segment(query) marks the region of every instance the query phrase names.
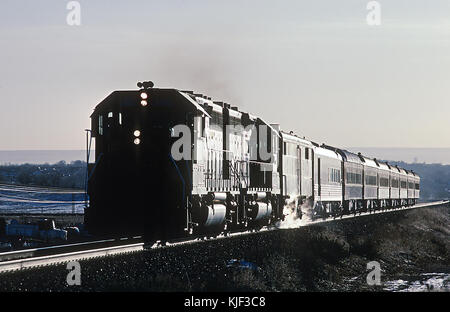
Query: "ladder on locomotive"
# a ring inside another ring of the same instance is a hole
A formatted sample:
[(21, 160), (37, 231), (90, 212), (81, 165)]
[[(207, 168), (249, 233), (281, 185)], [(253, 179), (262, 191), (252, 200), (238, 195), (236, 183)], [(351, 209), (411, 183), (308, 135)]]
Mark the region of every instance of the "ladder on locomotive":
[(242, 180), (245, 184), (245, 189), (249, 188), (248, 187), (248, 177), (245, 177), (243, 173), (243, 170), (239, 170), (241, 165), (246, 162), (241, 160), (241, 161), (236, 160), (234, 163), (234, 166), (230, 166), (231, 172), (234, 177), (238, 182), (239, 187), (239, 191), (241, 191), (243, 189), (243, 185)]

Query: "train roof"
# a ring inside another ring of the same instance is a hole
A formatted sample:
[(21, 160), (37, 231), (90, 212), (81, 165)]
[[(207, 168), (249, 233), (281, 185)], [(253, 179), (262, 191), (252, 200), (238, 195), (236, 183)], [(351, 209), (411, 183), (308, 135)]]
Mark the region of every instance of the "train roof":
[(107, 111), (117, 108), (113, 106), (115, 106), (120, 107), (120, 103), (116, 100), (120, 100), (130, 96), (137, 95), (137, 91), (134, 91), (128, 90), (126, 91), (114, 91), (105, 98), (97, 105), (96, 105), (94, 109), (94, 113), (92, 113), (90, 117), (92, 117), (96, 112)]
[(314, 147), (313, 142), (312, 142), (304, 138), (302, 138), (298, 136), (293, 132), (280, 131), (280, 133), (282, 137), (292, 141), (296, 141), (297, 142), (305, 145), (309, 145), (312, 149), (313, 145)]
[(315, 147), (314, 151), (316, 155), (324, 156), (330, 158), (336, 159), (340, 161), (344, 160), (343, 159), (341, 155), (337, 152), (330, 149), (325, 148), (321, 147)]
[(199, 111), (209, 117), (211, 117), (201, 105), (200, 105), (187, 94), (183, 92), (176, 89), (165, 89), (154, 88), (146, 90), (122, 90), (114, 91), (103, 100), (94, 108), (94, 112), (91, 117), (97, 112), (104, 112), (112, 110), (118, 110), (120, 107), (125, 106), (135, 105), (135, 103), (140, 103), (140, 95), (143, 91), (150, 92), (167, 92), (174, 96), (179, 96), (185, 100), (184, 104), (194, 109)]
[(395, 171), (395, 173), (400, 173), (400, 168), (394, 165), (388, 164), (389, 168), (393, 171)]
[(321, 147), (331, 150), (332, 150), (340, 154), (341, 155), (343, 160), (347, 162), (350, 162), (360, 164), (364, 164), (363, 162), (358, 155), (349, 151), (331, 146), (324, 144), (323, 143)]
[(407, 175), (407, 173), (406, 169), (396, 166), (398, 169), (400, 173), (400, 174)]
[(405, 170), (407, 174), (407, 175), (412, 176), (416, 176), (416, 174), (411, 170), (409, 170), (405, 169)]
[(239, 118), (246, 116), (253, 122), (259, 121), (270, 128), (272, 132), (276, 133), (278, 137), (281, 137), (279, 130), (261, 118), (245, 112), (239, 111), (237, 107), (223, 102), (213, 101), (210, 98), (200, 94), (195, 94), (191, 91), (188, 91), (186, 95), (194, 101), (203, 107), (207, 106), (211, 107), (214, 111), (218, 112), (222, 112), (222, 109), (225, 108), (229, 109), (229, 112), (231, 116)]
[(274, 132), (275, 132), (278, 137), (281, 138), (280, 130), (279, 132), (278, 129), (274, 128), (271, 124), (268, 123), (264, 120), (260, 118), (257, 118), (266, 125)]
[(374, 160), (377, 164), (380, 169), (389, 170), (391, 169), (388, 163), (386, 162), (380, 161), (375, 158), (374, 159)]
[(191, 96), (190, 96), (186, 93), (181, 91), (175, 90), (177, 91), (182, 95), (194, 106), (199, 110), (203, 112), (206, 116), (210, 117), (210, 116), (198, 102), (193, 100)]
[(379, 168), (379, 166), (375, 160), (365, 156), (360, 153), (358, 153), (358, 155), (360, 159), (364, 164), (366, 166), (375, 168)]
[(345, 161), (350, 162), (362, 164), (362, 162), (358, 155), (349, 151), (345, 150), (340, 150), (341, 154), (342, 154)]

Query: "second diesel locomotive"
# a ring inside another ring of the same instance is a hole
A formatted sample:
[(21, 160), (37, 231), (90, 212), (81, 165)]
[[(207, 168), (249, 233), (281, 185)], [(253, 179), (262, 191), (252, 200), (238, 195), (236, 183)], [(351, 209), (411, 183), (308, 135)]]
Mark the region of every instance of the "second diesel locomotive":
[[(223, 102), (214, 102), (208, 97), (188, 91), (147, 87), (138, 90), (115, 91), (98, 105), (91, 116), (92, 125), (91, 138), (95, 138), (95, 163), (89, 164), (88, 181), (89, 205), (85, 213), (85, 222), (89, 231), (95, 234), (124, 235), (143, 234), (147, 241), (162, 240), (193, 234), (220, 233), (238, 229), (259, 228), (283, 219), (287, 205), (300, 215), (310, 210), (314, 217), (338, 216), (351, 213), (412, 205), (419, 199), (420, 177), (413, 172), (373, 159), (341, 149), (313, 142), (284, 131), (276, 124), (269, 124), (260, 118)], [(174, 155), (174, 151), (183, 156)]]

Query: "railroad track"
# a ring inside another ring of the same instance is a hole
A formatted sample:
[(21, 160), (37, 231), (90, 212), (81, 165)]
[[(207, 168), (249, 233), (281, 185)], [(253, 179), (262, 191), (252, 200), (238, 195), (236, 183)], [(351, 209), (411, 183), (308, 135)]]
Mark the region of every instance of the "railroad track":
[(38, 248), (26, 249), (8, 252), (0, 253), (0, 265), (5, 262), (8, 261), (25, 259), (35, 257), (35, 258), (40, 257), (50, 256), (74, 252), (80, 252), (87, 251), (100, 248), (117, 247), (125, 245), (129, 245), (134, 243), (138, 243), (142, 242), (142, 237), (140, 236), (130, 238), (112, 239), (107, 239), (94, 241), (90, 241), (71, 244), (59, 245)]
[(35, 257), (10, 261), (0, 262), (0, 272), (13, 271), (41, 266), (54, 265), (60, 263), (65, 263), (76, 260), (81, 260), (99, 257), (101, 257), (130, 252), (143, 250), (143, 243), (138, 243), (121, 246), (118, 246), (79, 251), (45, 256)]
[(202, 241), (224, 239), (229, 237), (254, 234), (263, 231), (269, 231), (281, 229), (289, 229), (320, 224), (328, 222), (335, 222), (341, 220), (377, 214), (388, 213), (398, 211), (449, 205), (450, 201), (437, 201), (439, 202), (422, 203), (413, 206), (372, 212), (367, 212), (354, 215), (346, 215), (340, 218), (331, 218), (312, 220), (299, 220), (294, 224), (282, 222), (279, 224), (265, 227), (257, 231), (234, 232), (218, 235), (214, 237), (186, 238), (172, 240), (163, 245), (155, 244), (152, 246), (144, 246), (141, 237), (123, 238), (119, 240), (111, 239), (107, 240), (74, 244), (33, 249), (17, 251), (5, 253), (0, 253), (0, 273), (10, 271), (69, 262), (70, 261), (87, 259), (114, 255), (132, 252), (141, 251), (145, 249), (168, 248), (180, 245), (198, 243)]

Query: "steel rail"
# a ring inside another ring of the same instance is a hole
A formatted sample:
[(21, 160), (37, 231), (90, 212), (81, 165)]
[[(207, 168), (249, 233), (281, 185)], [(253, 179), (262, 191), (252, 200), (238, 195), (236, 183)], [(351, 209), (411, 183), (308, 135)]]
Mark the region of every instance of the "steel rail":
[(8, 261), (0, 263), (0, 272), (13, 271), (42, 266), (52, 265), (60, 263), (65, 263), (76, 260), (80, 260), (106, 256), (119, 254), (143, 250), (143, 243), (129, 244), (131, 245), (118, 246), (73, 252), (46, 256), (34, 257), (23, 259)]
[[(94, 246), (98, 245), (97, 248), (104, 247), (113, 247), (119, 245), (124, 245), (124, 240), (138, 240), (142, 237), (138, 236), (132, 238), (110, 239), (106, 239), (93, 241), (89, 241), (70, 244), (58, 245), (36, 248), (25, 249), (19, 250), (0, 253), (0, 263), (5, 261), (16, 260), (26, 258), (42, 256), (49, 256), (49, 255), (86, 250), (92, 250)], [(106, 246), (108, 245), (114, 245), (112, 246)]]

